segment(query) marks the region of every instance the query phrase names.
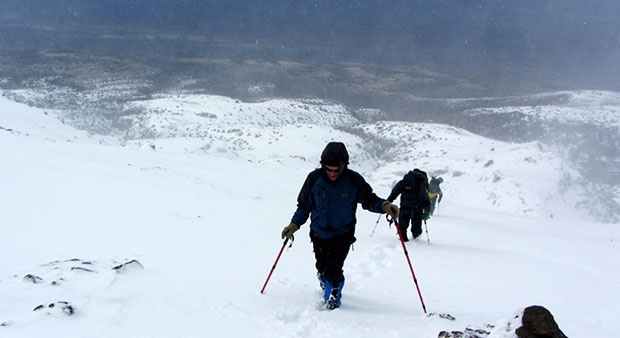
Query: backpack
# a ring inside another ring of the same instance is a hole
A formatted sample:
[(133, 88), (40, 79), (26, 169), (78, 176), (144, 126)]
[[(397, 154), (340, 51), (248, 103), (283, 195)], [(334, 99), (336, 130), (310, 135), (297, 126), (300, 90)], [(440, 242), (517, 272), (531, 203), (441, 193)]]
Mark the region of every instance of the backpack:
[(403, 177), (403, 187), (401, 199), (401, 205), (408, 207), (421, 204), (427, 197), (429, 189), (428, 179), (427, 175), (424, 171), (417, 169), (412, 170), (414, 171), (410, 171)]
[(422, 189), (427, 193), (430, 188), (428, 177), (427, 173), (423, 171), (416, 168), (416, 169), (413, 170), (417, 183), (418, 181), (420, 185), (422, 185), (421, 189)]
[(430, 186), (429, 188), (430, 192), (435, 194), (440, 192), (441, 190), (439, 186), (443, 181), (443, 180), (441, 177), (437, 178), (433, 176), (430, 182)]

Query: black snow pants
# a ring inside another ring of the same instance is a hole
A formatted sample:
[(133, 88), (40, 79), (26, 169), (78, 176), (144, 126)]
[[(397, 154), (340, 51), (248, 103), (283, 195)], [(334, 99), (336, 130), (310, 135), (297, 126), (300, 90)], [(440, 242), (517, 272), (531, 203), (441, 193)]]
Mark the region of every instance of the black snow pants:
[(327, 240), (318, 238), (312, 231), (310, 235), (312, 240), (316, 263), (316, 268), (318, 273), (322, 276), (332, 285), (338, 285), (339, 283), (344, 281), (343, 266), (351, 246), (355, 241), (354, 235), (340, 236)]
[(406, 208), (400, 210), (399, 219), (399, 227), (404, 240), (408, 240), (407, 230), (411, 221), (411, 232), (414, 239), (422, 234), (422, 217), (423, 213), (422, 209), (416, 208)]

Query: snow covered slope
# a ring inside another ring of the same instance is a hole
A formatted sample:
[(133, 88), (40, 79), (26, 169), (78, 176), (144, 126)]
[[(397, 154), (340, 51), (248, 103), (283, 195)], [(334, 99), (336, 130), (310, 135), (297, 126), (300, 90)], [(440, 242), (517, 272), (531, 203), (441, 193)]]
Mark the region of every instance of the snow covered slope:
[(605, 91), (582, 91), (560, 92), (553, 93), (554, 96), (559, 96), (563, 98), (562, 103), (554, 104), (531, 106), (506, 106), (498, 108), (479, 108), (470, 110), (469, 114), (494, 114), (511, 113), (517, 111), (535, 119), (560, 122), (565, 123), (586, 123), (604, 125), (615, 127), (620, 127), (620, 93)]
[(431, 176), (441, 176), (445, 181), (442, 186), (445, 193), (444, 198), (453, 199), (464, 205), (499, 210), (513, 214), (532, 215), (551, 218), (556, 216), (573, 217), (578, 215), (571, 206), (577, 203), (578, 199), (570, 199), (570, 193), (575, 193), (575, 187), (564, 187), (562, 179), (566, 175), (579, 175), (565, 166), (560, 157), (536, 142), (516, 144), (487, 139), (450, 126), (435, 124), (381, 122), (359, 127), (365, 133), (390, 141), (392, 145), (372, 173), (374, 179), (392, 187), (409, 169), (418, 168), (426, 171)]
[(575, 196), (574, 205), (580, 210), (601, 221), (614, 222), (620, 219), (620, 205), (616, 202), (620, 188), (620, 94), (615, 91), (579, 91), (546, 93), (520, 98), (504, 98), (498, 102), (488, 104), (493, 108), (477, 108), (465, 110), (454, 124), (461, 126), (475, 133), (496, 139), (522, 142), (527, 141), (537, 141), (548, 146), (555, 147), (566, 163), (565, 167), (576, 170), (579, 174), (561, 173), (561, 187), (580, 187), (569, 193)]
[[(10, 337), (199, 337), (210, 336), (233, 337), (436, 337), (441, 330), (484, 329), (490, 337), (514, 337), (505, 325), (524, 306), (539, 304), (550, 309), (564, 332), (571, 337), (614, 336), (615, 305), (620, 301), (616, 286), (620, 280), (615, 264), (620, 232), (616, 224), (602, 224), (547, 215), (537, 189), (557, 189), (555, 180), (531, 182), (532, 177), (545, 178), (559, 168), (557, 159), (536, 144), (512, 144), (488, 140), (455, 128), (430, 124), (343, 124), (341, 129), (290, 118), (289, 122), (245, 132), (255, 123), (240, 119), (228, 128), (241, 130), (220, 133), (248, 143), (249, 147), (231, 147), (230, 140), (183, 134), (184, 122), (160, 122), (168, 137), (117, 141), (71, 129), (41, 110), (0, 99), (0, 185), (3, 191), (0, 198), (0, 257), (0, 335)], [(423, 314), (401, 247), (392, 228), (381, 217), (374, 235), (370, 237), (379, 215), (358, 211), (358, 240), (345, 265), (346, 284), (341, 308), (331, 312), (321, 311), (307, 224), (302, 227), (292, 248), (285, 250), (264, 295), (258, 294), (282, 244), (280, 233), (295, 209), (295, 199), (307, 173), (317, 166), (321, 149), (331, 139), (343, 140), (351, 152), (351, 167), (361, 172), (383, 198), (403, 172), (417, 166), (444, 177), (446, 197), (437, 215), (428, 222), (428, 238), (407, 245), (429, 315)], [(559, 215), (570, 216), (570, 205), (561, 204)], [(438, 316), (447, 312), (456, 318), (452, 321)], [(216, 97), (214, 102), (228, 102), (234, 108), (235, 102)], [(205, 112), (221, 115), (205, 103)], [(204, 135), (216, 132), (203, 124)]]
[(50, 142), (65, 141), (63, 140), (74, 141), (78, 140), (84, 141), (88, 133), (79, 131), (72, 127), (64, 124), (59, 120), (55, 111), (39, 109), (12, 101), (0, 95), (0, 106), (2, 110), (2, 114), (0, 114), (0, 130), (6, 133), (32, 137), (38, 141), (43, 140)]
[(317, 100), (309, 101), (276, 100), (254, 103), (246, 103), (224, 97), (203, 95), (179, 95), (134, 103), (136, 108), (147, 113), (126, 116), (129, 133), (125, 137), (142, 138), (131, 143), (149, 143), (151, 148), (162, 150), (183, 143), (183, 148), (178, 151), (242, 158), (261, 163), (266, 161), (284, 163), (291, 159), (297, 160), (289, 164), (302, 167), (316, 165), (319, 154), (326, 140), (340, 140), (345, 142), (352, 153), (352, 166), (363, 172), (373, 173), (373, 179), (383, 184), (382, 190), (387, 192), (409, 169), (420, 168), (435, 176), (444, 176), (447, 197), (468, 203), (473, 207), (494, 208), (501, 211), (546, 217), (590, 217), (587, 210), (575, 211), (575, 206), (590, 196), (581, 186), (570, 184), (570, 180), (577, 180), (581, 175), (560, 159), (559, 152), (535, 142), (517, 144), (491, 140), (447, 125), (397, 122), (380, 122), (363, 125), (344, 107)]

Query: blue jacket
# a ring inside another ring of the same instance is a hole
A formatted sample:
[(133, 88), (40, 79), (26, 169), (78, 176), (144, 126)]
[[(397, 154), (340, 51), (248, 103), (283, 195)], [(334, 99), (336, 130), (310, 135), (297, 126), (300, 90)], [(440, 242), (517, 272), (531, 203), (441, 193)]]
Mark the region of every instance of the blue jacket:
[(311, 214), (311, 234), (321, 239), (331, 239), (338, 236), (353, 236), (355, 231), (357, 203), (360, 203), (364, 209), (378, 213), (383, 213), (381, 206), (385, 200), (374, 194), (370, 185), (356, 172), (346, 168), (335, 181), (330, 181), (323, 169), (316, 169), (308, 175), (298, 197), (298, 207), (292, 218), (291, 222), (300, 226), (304, 224)]

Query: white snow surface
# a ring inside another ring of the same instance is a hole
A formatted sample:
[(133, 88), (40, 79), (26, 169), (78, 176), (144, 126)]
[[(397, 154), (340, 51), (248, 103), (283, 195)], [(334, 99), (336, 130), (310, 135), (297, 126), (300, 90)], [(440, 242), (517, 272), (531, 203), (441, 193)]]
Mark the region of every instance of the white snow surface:
[(550, 120), (565, 123), (590, 123), (604, 125), (612, 127), (620, 127), (620, 93), (608, 91), (582, 90), (583, 91), (561, 92), (554, 93), (566, 96), (566, 101), (561, 104), (557, 104), (526, 106), (508, 106), (497, 108), (479, 108), (470, 110), (470, 114), (497, 114), (518, 112), (540, 120)]
[[(558, 199), (558, 176), (574, 175), (552, 151), (537, 144), (511, 144), (487, 139), (446, 125), (384, 122), (357, 125), (345, 112), (323, 115), (335, 106), (315, 105), (307, 109), (302, 103), (282, 100), (245, 105), (222, 97), (159, 98), (142, 104), (151, 107), (169, 107), (142, 125), (152, 127), (157, 138), (123, 141), (76, 130), (60, 122), (55, 113), (15, 103), (0, 95), (0, 227), (0, 257), (0, 337), (8, 337), (372, 337), (436, 337), (441, 330), (485, 329), (493, 338), (514, 337), (515, 319), (526, 306), (541, 305), (549, 309), (568, 337), (615, 337), (617, 333), (620, 275), (618, 264), (620, 225), (590, 222), (572, 203), (578, 192), (570, 189)], [(297, 234), (293, 246), (284, 250), (263, 295), (260, 291), (283, 244), (279, 234), (295, 211), (297, 195), (307, 174), (317, 166), (321, 151), (329, 140), (345, 141), (351, 156), (351, 168), (361, 173), (383, 199), (396, 181), (415, 166), (444, 178), (444, 199), (420, 240), (405, 243), (428, 314), (424, 313), (401, 243), (383, 216), (358, 209), (357, 241), (345, 264), (345, 283), (341, 308), (331, 311), (323, 310), (306, 223)], [(385, 145), (371, 152), (359, 134), (381, 137)], [(439, 317), (449, 313), (455, 321)]]

